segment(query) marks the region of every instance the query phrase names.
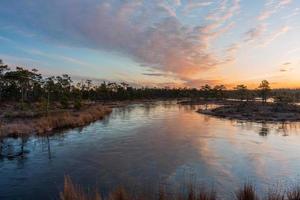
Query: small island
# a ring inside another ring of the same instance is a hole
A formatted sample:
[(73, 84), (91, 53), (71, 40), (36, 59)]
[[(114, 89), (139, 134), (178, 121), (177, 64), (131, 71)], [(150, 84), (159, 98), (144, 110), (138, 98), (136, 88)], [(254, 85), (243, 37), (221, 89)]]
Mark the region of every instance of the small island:
[[(212, 108), (213, 109), (208, 109), (207, 106), (203, 109), (198, 109), (197, 112), (203, 114), (214, 116), (222, 118), (253, 121), (260, 122), (291, 122), (300, 121), (300, 106), (295, 102), (295, 97), (291, 95), (293, 92), (284, 93), (276, 91), (277, 90), (272, 91), (269, 85), (269, 81), (263, 80), (257, 89), (253, 90), (248, 90), (246, 85), (237, 85), (231, 93), (235, 93), (236, 99), (227, 99), (216, 101), (211, 101), (211, 104), (215, 104), (218, 105)], [(210, 104), (210, 101), (207, 101), (203, 104)]]
[(296, 121), (300, 121), (300, 106), (292, 104), (286, 104), (288, 105), (273, 103), (267, 103), (263, 104), (260, 102), (250, 102), (236, 103), (227, 103), (226, 105), (222, 105), (212, 109), (201, 109), (197, 110), (198, 113), (224, 118), (240, 120), (244, 120), (262, 122), (281, 122), (288, 121), (292, 122)]

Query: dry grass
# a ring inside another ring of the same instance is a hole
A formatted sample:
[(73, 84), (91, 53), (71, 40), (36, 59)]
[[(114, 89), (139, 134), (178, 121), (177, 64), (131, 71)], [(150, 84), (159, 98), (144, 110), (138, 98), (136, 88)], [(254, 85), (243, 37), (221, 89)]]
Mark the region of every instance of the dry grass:
[(216, 197), (216, 192), (214, 190), (208, 191), (204, 188), (201, 188), (201, 187), (197, 189), (193, 186), (190, 186), (189, 192), (188, 193), (187, 200), (214, 200), (218, 199)]
[(22, 119), (18, 119), (5, 123), (0, 124), (0, 136), (10, 136), (27, 135), (35, 133), (38, 134), (42, 134), (56, 129), (71, 128), (83, 126), (87, 124), (95, 121), (101, 119), (112, 111), (112, 109), (106, 106), (98, 105), (93, 105), (79, 111), (71, 110), (52, 113), (47, 116), (43, 116), (38, 118), (28, 119), (26, 118)]
[(266, 200), (285, 200), (285, 198), (284, 194), (276, 192), (271, 192), (270, 194), (269, 192), (266, 198)]
[[(90, 194), (84, 193), (82, 189), (78, 186), (74, 185), (69, 177), (65, 177), (64, 188), (63, 192), (59, 194), (61, 200), (124, 200), (148, 200), (153, 199), (146, 196), (139, 196), (137, 197), (128, 193), (123, 187), (119, 187), (108, 195), (106, 198), (101, 198), (101, 195), (97, 192)], [(259, 197), (253, 184), (247, 183), (237, 191), (232, 199), (241, 200), (300, 200), (300, 187), (295, 187), (286, 192), (285, 194), (276, 190), (272, 190), (268, 192), (266, 197), (264, 198)], [(161, 200), (210, 200), (225, 199), (221, 197), (219, 199), (214, 190), (208, 191), (202, 188), (194, 189), (197, 188), (191, 185), (186, 193), (172, 194), (168, 193), (162, 188), (159, 189), (157, 195), (154, 195), (154, 199)]]
[[(190, 188), (186, 194), (182, 194), (182, 193), (175, 195), (171, 195), (166, 193), (166, 191), (162, 188), (160, 188), (158, 193), (159, 194), (155, 195), (157, 200), (216, 200), (216, 193), (213, 189), (210, 193), (205, 190), (200, 188), (198, 190), (193, 187), (190, 187)], [(63, 200), (101, 200), (101, 195), (97, 192), (92, 193), (94, 194), (85, 194), (82, 189), (82, 188), (74, 184), (69, 177), (65, 177), (64, 186), (64, 190), (60, 194), (60, 199)], [(105, 198), (102, 200), (146, 200), (151, 199), (144, 195), (133, 195), (128, 193), (124, 188), (120, 187), (117, 188), (117, 189), (112, 192)]]
[(63, 200), (101, 200), (101, 197), (99, 193), (97, 192), (96, 192), (93, 194), (89, 195), (84, 193), (80, 186), (73, 184), (73, 183), (70, 178), (71, 177), (65, 177), (64, 184), (64, 188), (63, 192), (60, 193), (60, 199)]
[(118, 188), (113, 192), (109, 195), (108, 200), (129, 200), (133, 198), (130, 198), (128, 193), (126, 192), (124, 188), (120, 187)]
[(258, 199), (255, 188), (252, 184), (248, 183), (247, 184), (243, 184), (245, 185), (237, 191), (235, 195), (237, 200), (258, 200)]
[(295, 187), (289, 191), (287, 193), (287, 200), (300, 200), (300, 187), (298, 186), (296, 187)]

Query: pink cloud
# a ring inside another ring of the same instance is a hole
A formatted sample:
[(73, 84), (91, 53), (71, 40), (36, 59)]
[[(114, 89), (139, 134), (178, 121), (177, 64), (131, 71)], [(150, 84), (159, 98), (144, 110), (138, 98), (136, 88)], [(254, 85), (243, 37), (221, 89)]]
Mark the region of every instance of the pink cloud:
[(99, 49), (114, 52), (131, 58), (142, 65), (174, 76), (183, 80), (196, 77), (202, 72), (213, 68), (228, 61), (227, 51), (223, 51), (225, 55), (221, 57), (210, 47), (213, 42), (226, 33), (232, 30), (235, 24), (231, 18), (239, 13), (240, 5), (240, 0), (222, 0), (222, 4), (218, 8), (217, 12), (211, 12), (211, 17), (207, 22), (207, 18), (202, 19), (203, 23), (185, 23), (183, 19), (178, 19), (177, 12), (184, 10), (185, 7), (190, 10), (197, 9), (202, 7), (211, 5), (217, 2), (207, 0), (199, 2), (193, 1), (188, 1), (188, 4), (179, 0), (167, 1), (162, 1), (158, 0), (148, 1), (133, 0), (129, 1), (114, 0), (108, 1), (86, 0), (54, 0), (50, 1), (38, 0), (21, 1), (13, 0), (8, 12), (14, 12), (10, 10), (18, 10), (18, 17), (28, 23), (32, 29), (47, 39), (64, 45), (84, 48)]
[(292, 3), (293, 0), (267, 0), (266, 4), (264, 9), (258, 17), (258, 20), (262, 21), (267, 19), (269, 18), (276, 13), (281, 9), (286, 6)]

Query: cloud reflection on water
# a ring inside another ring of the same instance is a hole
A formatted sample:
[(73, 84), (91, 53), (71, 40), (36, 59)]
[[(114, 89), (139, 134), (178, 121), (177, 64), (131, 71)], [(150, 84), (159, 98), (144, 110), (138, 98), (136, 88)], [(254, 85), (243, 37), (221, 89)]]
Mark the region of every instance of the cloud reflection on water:
[[(101, 188), (107, 189), (120, 184), (136, 187), (155, 187), (161, 183), (177, 186), (191, 179), (209, 184), (213, 184), (223, 192), (230, 191), (249, 179), (258, 183), (260, 187), (265, 187), (282, 179), (293, 179), (297, 176), (300, 165), (300, 158), (298, 154), (300, 147), (299, 143), (299, 123), (285, 124), (265, 124), (231, 121), (202, 115), (195, 112), (197, 106), (188, 106), (178, 105), (173, 102), (156, 103), (131, 105), (124, 108), (116, 108), (112, 114), (103, 121), (94, 123), (85, 128), (66, 131), (62, 134), (50, 136), (49, 140), (38, 137), (30, 137), (25, 140), (15, 139), (1, 139), (1, 145), (2, 149), (0, 163), (0, 198), (4, 193), (10, 197), (16, 197), (21, 194), (29, 198), (30, 194), (24, 192), (28, 187), (37, 189), (37, 196), (44, 197), (42, 191), (46, 190), (41, 183), (62, 183), (62, 176), (67, 173), (83, 185), (96, 185)], [(57, 190), (57, 186), (50, 186), (47, 191)], [(25, 155), (19, 156), (18, 151), (23, 148)], [(7, 154), (17, 155), (8, 159)], [(9, 153), (8, 149), (16, 149)]]

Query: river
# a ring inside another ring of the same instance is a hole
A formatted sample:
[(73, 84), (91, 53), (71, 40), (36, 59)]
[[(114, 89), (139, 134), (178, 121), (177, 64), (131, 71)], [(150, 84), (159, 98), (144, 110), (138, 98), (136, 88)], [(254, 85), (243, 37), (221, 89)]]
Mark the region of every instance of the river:
[(188, 183), (204, 184), (217, 190), (219, 194), (229, 199), (233, 192), (246, 181), (254, 182), (258, 190), (264, 191), (269, 187), (275, 185), (283, 185), (298, 182), (300, 169), (300, 123), (280, 124), (267, 124), (235, 121), (207, 116), (194, 112), (200, 106), (179, 105), (176, 101), (133, 104), (125, 107), (115, 108), (112, 113), (103, 120), (91, 124), (86, 127), (63, 131), (46, 137), (8, 138), (0, 140), (0, 199), (56, 199), (63, 186), (63, 179), (65, 175), (70, 176), (75, 183), (79, 183), (84, 188), (96, 188), (103, 192), (110, 190), (120, 185), (145, 191), (157, 189), (159, 184), (171, 188), (179, 188)]

